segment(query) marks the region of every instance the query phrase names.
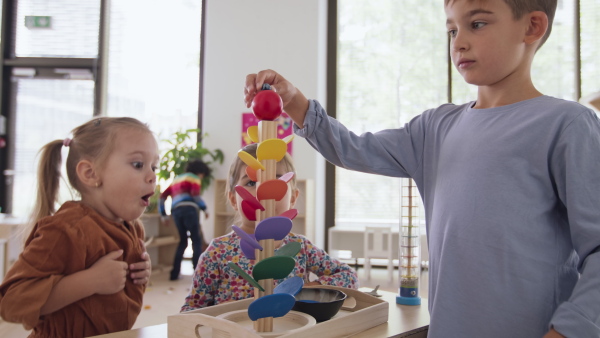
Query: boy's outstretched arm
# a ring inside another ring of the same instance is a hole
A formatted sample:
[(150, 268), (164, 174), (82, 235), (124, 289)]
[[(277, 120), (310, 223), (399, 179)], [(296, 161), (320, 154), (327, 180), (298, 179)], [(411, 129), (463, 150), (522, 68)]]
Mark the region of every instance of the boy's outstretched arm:
[(244, 100), (247, 107), (249, 108), (255, 95), (261, 88), (264, 83), (270, 84), (274, 91), (279, 94), (283, 102), (284, 111), (289, 115), (298, 127), (303, 128), (305, 116), (309, 106), (309, 102), (302, 92), (295, 87), (292, 83), (288, 81), (275, 71), (271, 70), (263, 70), (255, 74), (250, 74), (246, 76), (246, 81), (244, 89)]
[(52, 313), (83, 298), (88, 297), (94, 294), (113, 294), (123, 289), (125, 285), (127, 273), (127, 263), (122, 261), (116, 260), (123, 254), (123, 250), (118, 250), (110, 253), (101, 258), (93, 265), (88, 269), (63, 277), (52, 289), (46, 302), (42, 307), (40, 311), (40, 315), (44, 315)]

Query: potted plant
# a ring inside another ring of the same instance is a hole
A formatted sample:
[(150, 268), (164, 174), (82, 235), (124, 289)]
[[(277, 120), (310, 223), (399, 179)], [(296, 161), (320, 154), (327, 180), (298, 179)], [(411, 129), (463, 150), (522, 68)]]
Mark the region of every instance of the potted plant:
[[(197, 140), (197, 136), (200, 132), (200, 129), (188, 129), (184, 131), (178, 131), (173, 134), (171, 138), (162, 140), (168, 145), (166, 151), (162, 157), (159, 164), (159, 171), (157, 174), (159, 185), (157, 185), (157, 192), (150, 200), (150, 204), (147, 211), (152, 212), (156, 211), (158, 199), (160, 194), (160, 185), (166, 184), (176, 176), (185, 172), (185, 168), (187, 163), (192, 160), (201, 160), (205, 163), (214, 171), (214, 164), (223, 164), (224, 158), (224, 153), (219, 149), (210, 150), (204, 147), (201, 140)], [(202, 180), (202, 189), (203, 191), (209, 187), (214, 177), (212, 171), (211, 174), (206, 176)], [(204, 134), (205, 138), (209, 134)]]

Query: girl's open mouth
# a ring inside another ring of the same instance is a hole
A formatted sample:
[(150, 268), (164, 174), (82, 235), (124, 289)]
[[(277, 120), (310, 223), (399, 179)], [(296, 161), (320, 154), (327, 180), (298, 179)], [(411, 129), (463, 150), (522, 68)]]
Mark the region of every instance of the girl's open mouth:
[(152, 198), (153, 193), (149, 193), (151, 194), (144, 195), (141, 199), (142, 199), (145, 206), (148, 206), (149, 204), (149, 200), (151, 196)]

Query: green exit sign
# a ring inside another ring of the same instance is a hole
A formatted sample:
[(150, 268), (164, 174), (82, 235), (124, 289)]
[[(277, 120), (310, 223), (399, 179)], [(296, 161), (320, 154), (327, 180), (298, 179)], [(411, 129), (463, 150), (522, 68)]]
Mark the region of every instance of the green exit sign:
[(51, 28), (51, 16), (25, 16), (25, 26), (28, 28)]

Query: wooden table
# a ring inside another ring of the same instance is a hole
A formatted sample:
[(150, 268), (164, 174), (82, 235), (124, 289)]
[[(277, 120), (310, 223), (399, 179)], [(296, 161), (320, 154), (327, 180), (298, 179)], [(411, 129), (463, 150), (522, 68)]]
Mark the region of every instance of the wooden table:
[[(389, 304), (389, 313), (388, 322), (356, 334), (351, 337), (365, 338), (394, 337), (426, 338), (427, 334), (427, 330), (429, 323), (429, 315), (427, 305), (427, 299), (422, 299), (422, 304), (419, 306), (413, 306), (399, 305), (395, 303), (396, 294), (391, 292), (383, 291), (377, 292), (382, 295), (382, 299), (386, 300)], [(167, 324), (161, 324), (137, 329), (98, 336), (95, 337), (112, 338), (164, 338), (168, 336), (168, 331)]]

